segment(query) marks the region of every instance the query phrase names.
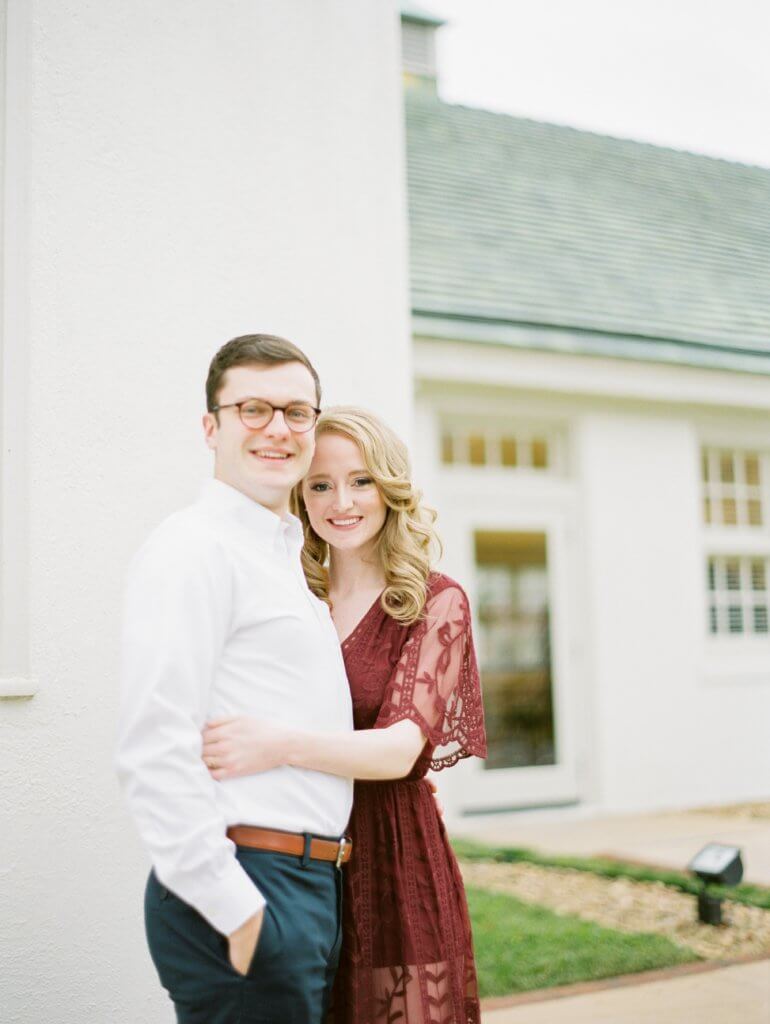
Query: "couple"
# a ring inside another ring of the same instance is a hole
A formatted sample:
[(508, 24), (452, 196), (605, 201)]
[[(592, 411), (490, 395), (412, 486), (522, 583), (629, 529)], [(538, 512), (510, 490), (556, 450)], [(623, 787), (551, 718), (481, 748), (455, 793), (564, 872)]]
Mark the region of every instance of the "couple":
[(272, 335), (249, 335), (229, 341), (212, 360), (206, 385), (205, 441), (214, 454), (214, 474), (195, 504), (171, 516), (148, 538), (129, 569), (123, 639), (123, 690), (117, 764), (126, 797), (153, 863), (144, 898), (149, 950), (181, 1024), (377, 1024), (477, 1024), (479, 1013), (470, 929), (462, 881), (425, 773), (486, 752), (481, 698), (466, 595), (454, 581), (431, 570), (432, 516), (419, 505), (403, 443), (372, 414), (346, 406), (320, 414), (320, 382), (311, 362), (294, 344)]

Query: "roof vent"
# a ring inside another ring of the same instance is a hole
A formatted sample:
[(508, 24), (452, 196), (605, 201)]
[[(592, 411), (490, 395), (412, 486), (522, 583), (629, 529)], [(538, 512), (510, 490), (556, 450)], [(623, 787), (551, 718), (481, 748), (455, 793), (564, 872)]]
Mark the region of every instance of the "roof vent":
[(437, 88), (437, 78), (435, 44), (435, 33), (445, 22), (417, 4), (406, 3), (401, 5), (401, 30), (402, 64), (404, 81), (407, 87), (424, 89), (436, 94)]

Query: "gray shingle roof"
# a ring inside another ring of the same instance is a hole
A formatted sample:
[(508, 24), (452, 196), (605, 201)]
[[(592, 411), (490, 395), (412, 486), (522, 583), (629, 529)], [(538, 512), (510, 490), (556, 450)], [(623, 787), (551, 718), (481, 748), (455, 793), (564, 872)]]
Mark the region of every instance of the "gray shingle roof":
[(538, 325), (536, 347), (548, 347), (568, 330), (571, 350), (596, 351), (596, 338), (609, 354), (770, 372), (770, 171), (763, 169), (446, 103), (417, 92), (406, 92), (412, 305), (417, 329), (423, 332), (434, 322), (451, 323), (454, 335), (477, 339), (504, 340), (506, 325)]
[(409, 20), (428, 25), (439, 27), (445, 24), (445, 20), (420, 4), (409, 2), (405, 2), (400, 5), (400, 13), (402, 20)]

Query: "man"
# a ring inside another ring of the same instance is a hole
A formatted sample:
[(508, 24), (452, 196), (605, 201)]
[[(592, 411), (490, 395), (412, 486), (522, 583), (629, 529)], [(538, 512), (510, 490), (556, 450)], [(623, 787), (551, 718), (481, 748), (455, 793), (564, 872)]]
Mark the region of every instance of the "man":
[(149, 948), (162, 982), (174, 1002), (179, 1024), (235, 1024), (241, 1022), (321, 1024), (341, 947), (340, 868), (351, 848), (342, 838), (352, 802), (352, 782), (335, 776), (288, 767), (230, 781), (214, 782), (201, 758), (201, 730), (208, 720), (243, 714), (336, 731), (352, 729), (351, 703), (338, 640), (327, 606), (309, 592), (300, 566), (301, 526), (288, 512), (291, 489), (306, 474), (312, 458), (320, 395), (318, 376), (306, 356), (292, 343), (266, 334), (230, 340), (212, 359), (206, 386), (205, 441), (214, 453), (214, 479), (207, 481), (197, 503), (171, 516), (155, 530), (133, 561), (128, 583), (123, 644), (123, 696), (117, 766), (125, 794), (153, 864), (145, 895), (145, 919)]

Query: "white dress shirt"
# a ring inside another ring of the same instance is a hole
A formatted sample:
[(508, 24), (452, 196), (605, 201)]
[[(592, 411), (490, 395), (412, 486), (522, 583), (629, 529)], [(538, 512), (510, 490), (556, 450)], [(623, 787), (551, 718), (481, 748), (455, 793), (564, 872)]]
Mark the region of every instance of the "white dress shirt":
[(343, 732), (353, 729), (351, 701), (338, 638), (327, 606), (309, 591), (300, 565), (302, 529), (295, 516), (283, 520), (236, 489), (216, 480), (209, 480), (196, 503), (171, 516), (155, 530), (137, 554), (129, 571), (123, 634), (122, 704), (117, 757), (118, 775), (159, 880), (198, 911), (219, 931), (228, 935), (264, 906), (265, 900), (236, 859), (234, 845), (224, 834), (229, 825), (242, 824), (337, 837), (345, 831), (352, 803), (352, 781), (328, 774), (287, 766), (237, 779), (214, 782), (201, 758), (201, 729), (207, 721), (226, 716), (249, 715), (318, 731)]

